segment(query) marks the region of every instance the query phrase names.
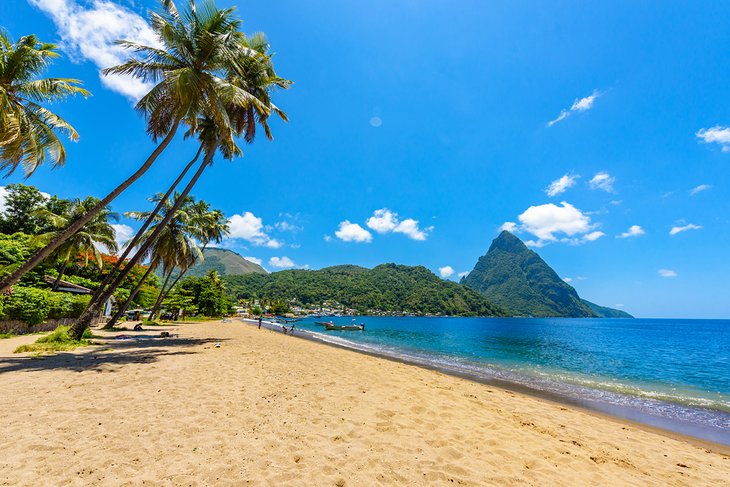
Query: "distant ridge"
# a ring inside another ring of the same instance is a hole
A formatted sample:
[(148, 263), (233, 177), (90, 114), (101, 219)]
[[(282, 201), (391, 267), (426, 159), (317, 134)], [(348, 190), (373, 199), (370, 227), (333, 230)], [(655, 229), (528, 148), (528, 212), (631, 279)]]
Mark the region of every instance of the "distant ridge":
[(266, 275), (250, 274), (225, 278), (228, 292), (234, 300), (263, 298), (292, 300), (305, 306), (318, 306), (326, 302), (335, 302), (363, 313), (401, 313), (476, 316), (505, 316), (504, 312), (477, 292), (454, 282), (442, 279), (423, 266), (406, 266), (389, 263), (382, 264), (370, 269), (354, 265), (341, 265), (315, 270), (300, 269), (279, 271)]
[(215, 248), (206, 248), (203, 252), (204, 260), (196, 264), (190, 269), (186, 275), (193, 276), (203, 276), (208, 272), (213, 269), (223, 276), (233, 276), (249, 274), (267, 274), (266, 270), (258, 264), (247, 260), (235, 252), (227, 249)]
[(491, 302), (517, 316), (554, 317), (632, 317), (627, 313), (621, 311), (599, 306), (581, 299), (575, 289), (560, 278), (556, 272), (535, 252), (527, 248), (521, 240), (510, 232), (503, 231), (492, 243), (487, 253), (479, 259), (474, 268), (461, 282), (466, 286), (478, 291)]

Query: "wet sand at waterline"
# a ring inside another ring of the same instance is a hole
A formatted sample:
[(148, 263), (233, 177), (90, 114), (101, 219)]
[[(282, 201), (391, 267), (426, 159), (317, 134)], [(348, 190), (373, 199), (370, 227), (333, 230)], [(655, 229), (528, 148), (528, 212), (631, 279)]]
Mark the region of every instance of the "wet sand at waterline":
[[(139, 339), (121, 340), (43, 358), (11, 353), (16, 346), (36, 340), (37, 335), (0, 340), (0, 485), (446, 485), (730, 485), (730, 457), (724, 447), (689, 442), (624, 422), (528, 396), (409, 365), (320, 344), (234, 321), (161, 327), (131, 334)], [(169, 339), (150, 338), (165, 329), (177, 336)]]

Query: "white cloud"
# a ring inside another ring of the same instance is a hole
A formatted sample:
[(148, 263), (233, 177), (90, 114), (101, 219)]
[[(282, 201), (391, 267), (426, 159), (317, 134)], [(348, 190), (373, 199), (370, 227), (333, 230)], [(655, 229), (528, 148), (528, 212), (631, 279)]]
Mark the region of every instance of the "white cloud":
[(632, 225), (627, 231), (622, 233), (619, 235), (617, 235), (617, 238), (624, 238), (635, 237), (640, 236), (645, 234), (644, 230), (641, 226), (637, 225)]
[(563, 280), (564, 282), (569, 283), (573, 281), (573, 278), (569, 277), (564, 277)]
[(245, 256), (244, 259), (251, 262), (261, 266), (263, 263), (262, 259), (251, 256)]
[(596, 230), (597, 225), (591, 223), (590, 216), (566, 202), (562, 202), (560, 206), (551, 203), (530, 207), (518, 217), (521, 224), (518, 226), (511, 222), (506, 223), (501, 227), (510, 231), (525, 231), (535, 236), (538, 240), (529, 240), (524, 243), (530, 247), (541, 248), (550, 243), (557, 242), (576, 245), (594, 241), (604, 236), (603, 232)]
[(613, 186), (615, 182), (615, 178), (606, 172), (598, 172), (589, 182), (589, 186), (593, 189), (599, 189), (608, 192), (613, 192), (614, 190)]
[(661, 277), (670, 278), (677, 277), (678, 275), (674, 270), (666, 269), (660, 269), (659, 268), (658, 273)]
[(433, 228), (432, 226), (424, 229), (419, 228), (419, 221), (409, 218), (403, 220), (399, 220), (398, 214), (386, 208), (374, 211), (373, 216), (367, 219), (366, 224), (367, 226), (378, 233), (383, 234), (392, 232), (395, 233), (401, 233), (414, 240), (422, 241), (427, 239), (429, 233)]
[[(134, 12), (109, 0), (94, 0), (82, 3), (71, 0), (27, 0), (52, 19), (62, 40), (62, 47), (66, 50), (73, 61), (87, 60), (93, 62), (99, 70), (119, 64), (129, 57), (129, 52), (114, 43), (118, 40), (128, 40), (152, 46), (159, 46), (160, 42), (145, 20)], [(152, 85), (135, 78), (116, 76), (103, 77), (100, 73), (101, 81), (106, 87), (123, 95), (131, 100), (136, 101), (149, 91)]]
[(348, 220), (345, 220), (339, 223), (339, 229), (334, 234), (341, 240), (348, 242), (368, 243), (372, 241), (372, 237), (371, 233), (363, 228), (358, 224), (352, 223)]
[(703, 228), (702, 226), (693, 224), (690, 224), (692, 223), (682, 226), (673, 226), (669, 232), (670, 235), (675, 235), (685, 231), (692, 230), (698, 230)]
[(4, 212), (6, 208), (5, 205), (6, 198), (8, 194), (7, 190), (5, 186), (0, 186), (0, 213)]
[(560, 178), (552, 182), (545, 191), (549, 197), (553, 197), (559, 194), (564, 193), (568, 189), (576, 184), (576, 181), (579, 176), (577, 175), (573, 175), (565, 174)]
[(396, 233), (400, 233), (404, 234), (410, 238), (414, 240), (423, 241), (427, 239), (428, 233), (433, 230), (433, 226), (428, 227), (423, 230), (419, 228), (419, 221), (409, 218), (400, 222), (397, 227), (393, 231)]
[(461, 279), (462, 279), (469, 275), (469, 272), (465, 271), (466, 272), (462, 272), (458, 273), (458, 277)]
[(330, 242), (332, 239), (333, 238), (329, 235), (324, 235), (324, 237), (323, 238), (325, 242)]
[(392, 232), (397, 227), (398, 223), (397, 215), (386, 208), (375, 210), (372, 217), (368, 218), (366, 222), (367, 226), (378, 233), (382, 234)]
[(122, 249), (126, 242), (127, 242), (134, 236), (135, 232), (133, 228), (128, 225), (124, 224), (111, 224), (111, 226), (115, 232), (115, 239), (120, 249)]
[(446, 278), (450, 277), (455, 273), (454, 269), (450, 266), (446, 265), (448, 266), (440, 267), (439, 268), (439, 273), (442, 278)]
[(500, 227), (500, 231), (507, 231), (511, 233), (517, 232), (518, 228), (517, 223), (513, 222), (506, 222)]
[(708, 190), (712, 188), (712, 185), (706, 184), (702, 184), (697, 186), (690, 190), (689, 195), (693, 196), (703, 191), (704, 191)]
[(589, 96), (575, 100), (569, 109), (563, 109), (557, 118), (549, 122), (546, 126), (550, 127), (559, 122), (565, 119), (573, 113), (576, 112), (583, 112), (592, 108), (595, 101), (601, 94), (595, 89), (592, 94)]
[(695, 135), (705, 143), (716, 143), (720, 145), (723, 152), (730, 152), (730, 127), (725, 127), (717, 125), (708, 129), (700, 129)]
[(271, 267), (281, 269), (286, 269), (290, 268), (299, 267), (288, 257), (284, 256), (282, 257), (271, 257), (268, 262)]
[(382, 124), (382, 120), (381, 118), (377, 116), (372, 116), (374, 117), (371, 117), (369, 122), (372, 127), (380, 127)]
[(590, 218), (584, 214), (578, 209), (566, 202), (562, 202), (560, 207), (552, 203), (536, 206), (531, 206), (518, 217), (523, 229), (542, 240), (552, 241), (556, 240), (555, 233), (562, 233), (571, 236), (581, 233), (585, 233), (592, 229), (590, 222)]
[(241, 215), (235, 214), (229, 218), (229, 227), (230, 231), (229, 238), (240, 239), (247, 241), (257, 246), (265, 246), (269, 248), (280, 248), (283, 244), (279, 241), (269, 236), (265, 231), (262, 219), (247, 211)]

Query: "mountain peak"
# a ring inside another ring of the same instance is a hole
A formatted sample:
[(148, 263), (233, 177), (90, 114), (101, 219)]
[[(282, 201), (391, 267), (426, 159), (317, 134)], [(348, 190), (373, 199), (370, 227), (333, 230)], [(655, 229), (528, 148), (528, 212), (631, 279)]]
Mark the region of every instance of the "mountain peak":
[(504, 229), (492, 242), (489, 251), (499, 249), (511, 252), (521, 252), (529, 249), (526, 246), (519, 238), (512, 233)]
[(554, 270), (535, 252), (531, 250), (516, 236), (508, 231), (503, 231), (493, 241), (487, 253), (479, 259), (474, 268), (462, 281), (463, 284), (477, 291), (499, 306), (521, 316), (550, 317), (588, 317), (605, 316), (608, 310), (582, 300), (574, 288), (562, 280)]

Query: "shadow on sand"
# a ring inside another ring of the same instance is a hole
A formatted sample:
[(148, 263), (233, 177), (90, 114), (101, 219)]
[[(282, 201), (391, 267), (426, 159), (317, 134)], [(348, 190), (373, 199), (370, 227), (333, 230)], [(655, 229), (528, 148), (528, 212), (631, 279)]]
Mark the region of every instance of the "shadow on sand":
[(141, 364), (155, 362), (162, 356), (185, 355), (199, 353), (195, 350), (176, 350), (176, 348), (190, 348), (224, 342), (227, 339), (213, 338), (202, 339), (177, 337), (161, 338), (157, 335), (139, 334), (128, 340), (105, 339), (95, 340), (100, 345), (91, 347), (78, 349), (73, 352), (62, 352), (50, 355), (33, 356), (25, 355), (19, 355), (15, 357), (0, 357), (0, 374), (17, 371), (31, 371), (64, 369), (79, 372), (93, 370), (101, 371), (101, 367), (109, 365)]

